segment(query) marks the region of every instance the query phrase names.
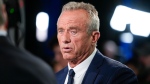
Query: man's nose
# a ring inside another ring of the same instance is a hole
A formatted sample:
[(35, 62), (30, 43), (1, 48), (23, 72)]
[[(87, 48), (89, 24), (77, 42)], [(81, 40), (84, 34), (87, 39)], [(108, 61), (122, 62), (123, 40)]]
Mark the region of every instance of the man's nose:
[(62, 42), (66, 44), (71, 42), (70, 36), (68, 32), (65, 32), (62, 37)]

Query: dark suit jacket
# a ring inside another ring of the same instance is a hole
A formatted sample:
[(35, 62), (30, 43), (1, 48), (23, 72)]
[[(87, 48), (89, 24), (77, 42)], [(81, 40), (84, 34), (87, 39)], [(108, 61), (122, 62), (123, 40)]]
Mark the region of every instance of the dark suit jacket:
[(2, 36), (0, 36), (0, 84), (56, 84), (55, 76), (51, 68), (43, 61), (35, 56), (31, 55), (31, 54), (24, 50), (19, 49), (12, 44), (6, 37)]
[[(96, 54), (93, 59), (86, 73), (82, 82), (82, 84), (138, 84), (137, 78), (131, 69), (130, 69), (121, 63), (119, 62), (104, 56), (98, 51), (97, 50)], [(65, 68), (56, 74), (56, 76), (58, 84), (64, 84), (66, 76), (68, 71), (68, 67), (65, 67)]]

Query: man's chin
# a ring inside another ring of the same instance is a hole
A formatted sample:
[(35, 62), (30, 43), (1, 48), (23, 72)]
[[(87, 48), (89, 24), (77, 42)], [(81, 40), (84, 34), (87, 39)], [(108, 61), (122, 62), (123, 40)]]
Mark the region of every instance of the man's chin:
[(64, 59), (69, 61), (74, 59), (74, 57), (73, 56), (69, 54), (67, 54), (63, 55), (63, 57)]

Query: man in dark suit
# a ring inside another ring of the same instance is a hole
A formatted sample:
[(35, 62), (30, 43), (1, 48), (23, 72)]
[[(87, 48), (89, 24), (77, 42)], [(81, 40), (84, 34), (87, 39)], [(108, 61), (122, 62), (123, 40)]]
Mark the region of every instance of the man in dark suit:
[(112, 59), (106, 57), (102, 55), (96, 47), (96, 44), (100, 36), (99, 27), (99, 22), (98, 13), (96, 9), (95, 9), (93, 5), (82, 2), (70, 2), (63, 6), (61, 14), (59, 17), (57, 24), (57, 29), (58, 33), (57, 35), (60, 46), (61, 51), (63, 55), (63, 58), (67, 60), (68, 62), (68, 66), (56, 74), (58, 84), (138, 84), (137, 79), (133, 71), (123, 64), (119, 62)]
[(6, 36), (7, 36), (6, 28), (5, 26), (7, 19), (7, 15), (5, 10), (5, 6), (3, 4), (2, 0), (0, 0), (0, 84), (56, 84), (55, 76), (51, 68), (43, 61), (35, 56), (34, 56), (26, 51), (25, 50), (21, 50), (14, 46), (9, 40)]

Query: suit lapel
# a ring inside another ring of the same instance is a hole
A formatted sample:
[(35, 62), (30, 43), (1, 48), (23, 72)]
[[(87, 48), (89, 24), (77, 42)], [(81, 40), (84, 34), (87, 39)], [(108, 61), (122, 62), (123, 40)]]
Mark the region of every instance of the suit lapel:
[[(97, 50), (97, 51), (88, 69), (86, 73), (82, 82), (82, 84), (94, 84), (94, 81), (97, 75), (98, 75), (99, 69), (103, 62), (103, 58), (101, 53)], [(90, 80), (90, 81), (89, 82), (89, 80)]]
[(60, 76), (58, 78), (58, 82), (57, 80), (58, 84), (64, 84), (65, 82), (66, 77), (68, 72), (68, 67), (65, 67), (62, 72)]

